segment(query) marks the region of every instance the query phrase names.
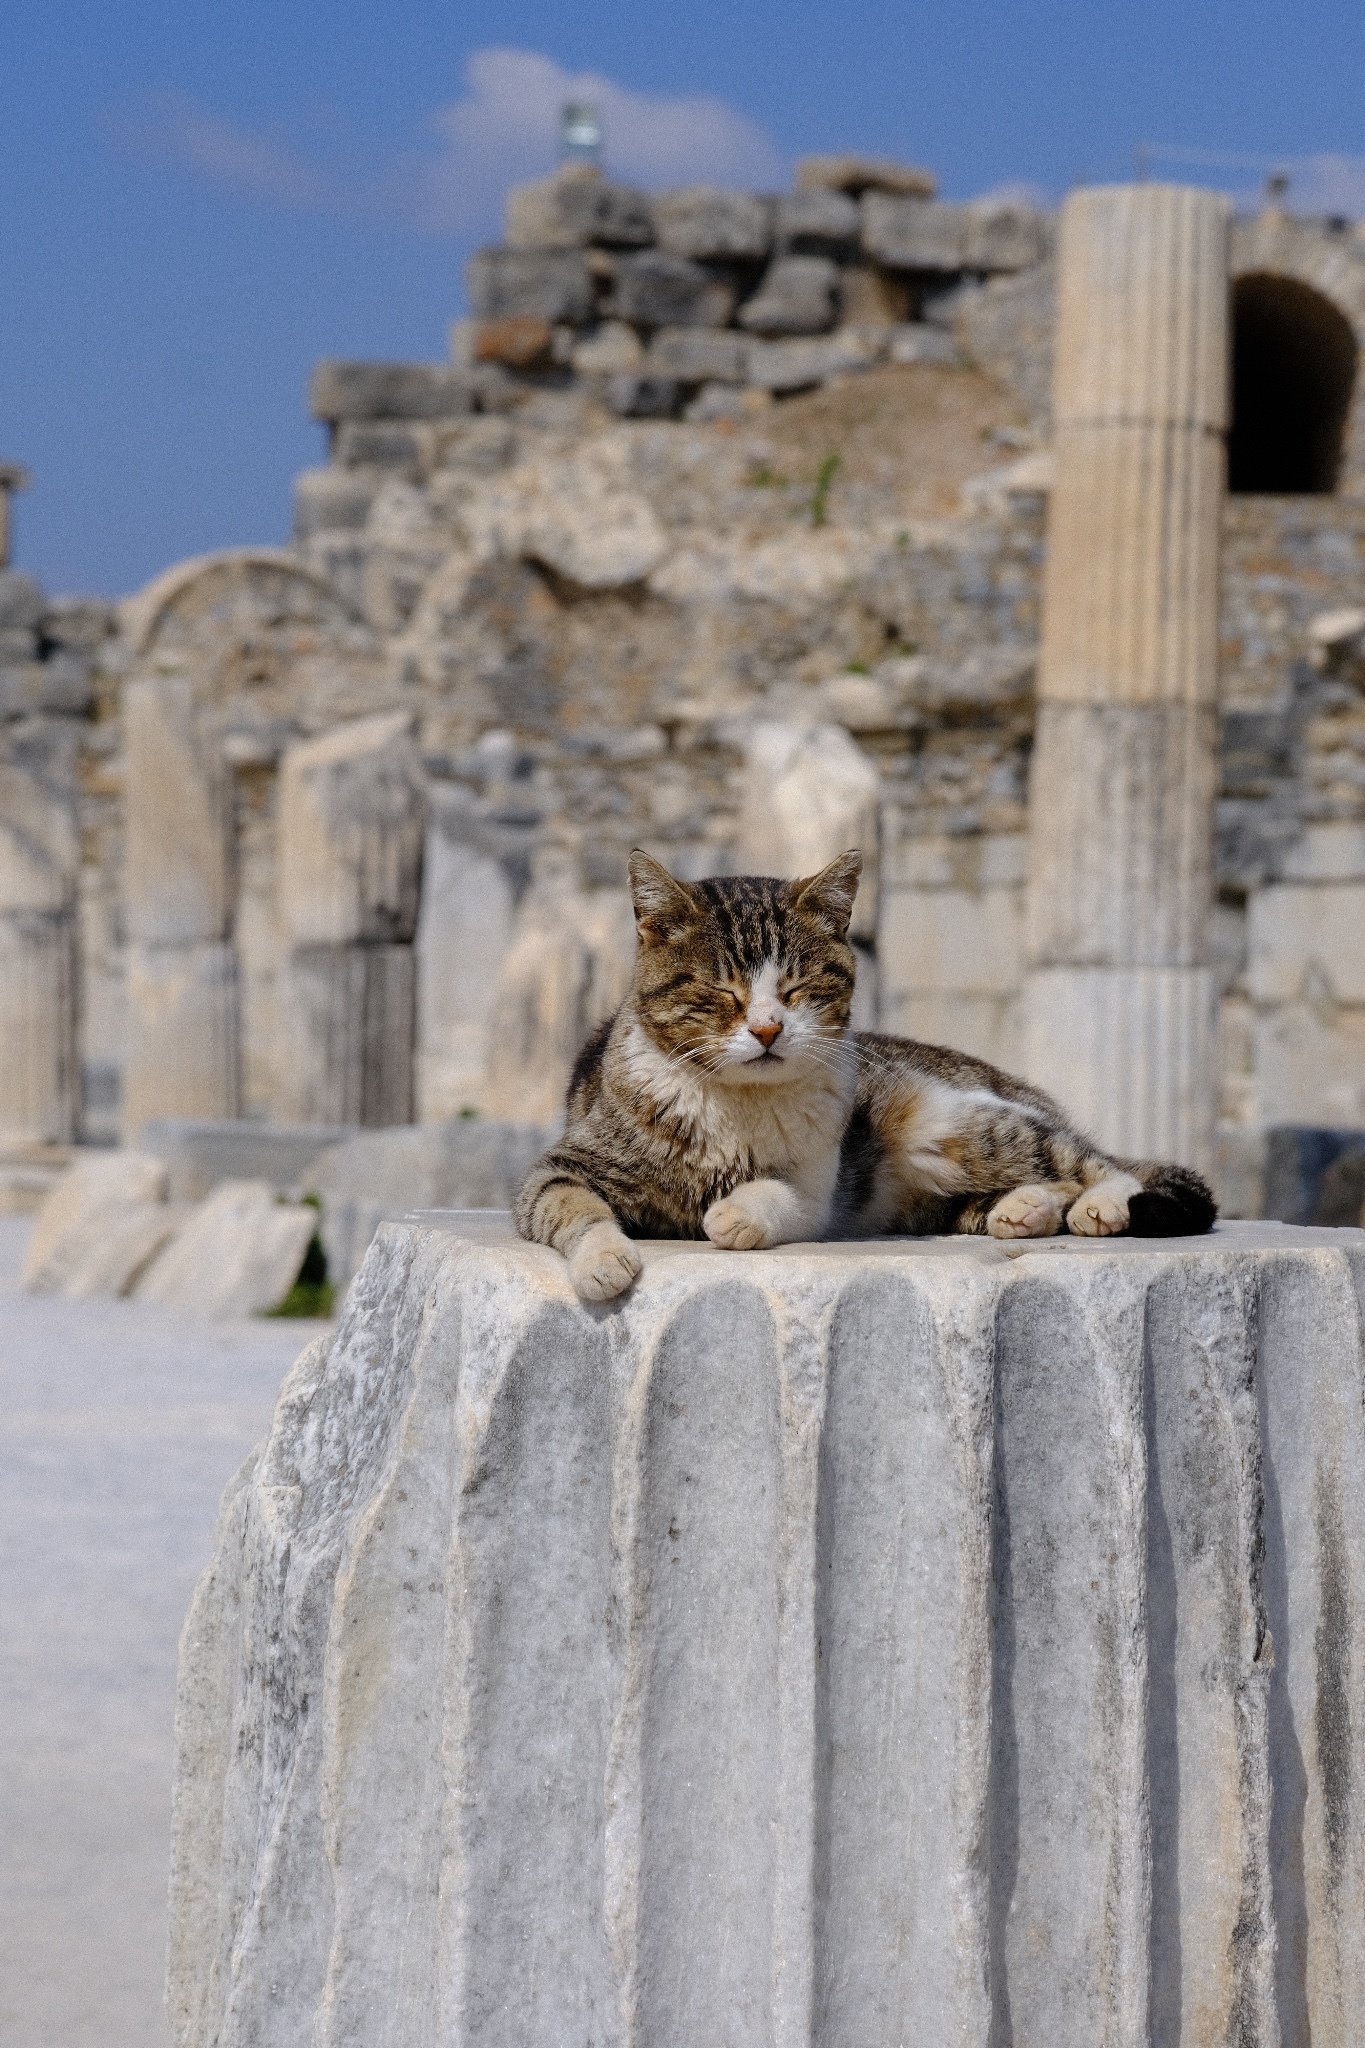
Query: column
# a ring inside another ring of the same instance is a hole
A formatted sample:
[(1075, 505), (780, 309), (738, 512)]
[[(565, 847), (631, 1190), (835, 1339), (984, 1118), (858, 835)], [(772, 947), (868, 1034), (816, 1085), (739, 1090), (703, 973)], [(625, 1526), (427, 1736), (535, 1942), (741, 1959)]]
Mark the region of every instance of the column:
[(1027, 1007), (1027, 1068), (1101, 1142), (1121, 1153), (1211, 1163), (1216, 1080), (1214, 987), (1208, 956), (1216, 753), (1218, 554), (1228, 412), (1228, 203), (1216, 194), (1175, 186), (1097, 188), (1072, 194), (1061, 214), (1054, 400), (1056, 459), (1044, 583), (1038, 719), (1031, 781)]

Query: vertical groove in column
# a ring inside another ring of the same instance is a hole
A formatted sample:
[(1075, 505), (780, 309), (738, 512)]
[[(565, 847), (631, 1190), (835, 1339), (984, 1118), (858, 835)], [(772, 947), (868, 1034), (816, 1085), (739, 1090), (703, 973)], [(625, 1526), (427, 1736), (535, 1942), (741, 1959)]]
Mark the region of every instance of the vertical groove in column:
[(832, 1326), (817, 1530), (817, 1786), (814, 2039), (819, 2048), (864, 2048), (873, 2041), (985, 2045), (988, 1966), (984, 1914), (990, 1606), (989, 1548), (992, 1366), (991, 1287), (954, 1318), (946, 1304), (896, 1278), (864, 1278), (845, 1291)]
[(727, 2048), (772, 2048), (772, 1977), (779, 1741), (777, 1585), (780, 1464), (777, 1341), (768, 1306), (758, 1289), (737, 1282), (680, 1306), (658, 1346), (649, 1393), (637, 1556), (644, 1678), (641, 1711), (640, 1846), (635, 2037), (639, 2044), (723, 2042)]
[(1062, 1100), (1081, 1129), (1118, 1155), (1134, 1159), (1173, 1158), (1199, 1163), (1210, 1134), (1207, 1082), (1215, 1043), (1215, 983), (1210, 968), (1049, 967), (1032, 972), (1026, 993), (1031, 1078)]
[(1042, 1254), (1020, 1260), (1001, 1300), (997, 1328), (997, 1613), (993, 1690), (991, 1977), (996, 2042), (1089, 2048), (1146, 2041), (1150, 1886), (1145, 1773), (1147, 1703), (1146, 1577), (1146, 1448), (1143, 1421), (1142, 1278), (1062, 1290), (1049, 1283)]
[(1260, 1296), (1260, 1374), (1265, 1436), (1266, 1596), (1274, 1649), (1269, 1706), (1270, 1771), (1275, 1789), (1269, 1856), (1277, 1935), (1273, 1985), (1282, 2047), (1356, 2048), (1365, 2004), (1365, 1776), (1360, 1765), (1365, 1716), (1365, 1374), (1365, 1254), (1323, 1253), (1314, 1261), (1287, 1262), (1263, 1275)]
[(1270, 1781), (1267, 1716), (1270, 1659), (1262, 1583), (1263, 1508), (1255, 1362), (1255, 1297), (1250, 1275), (1229, 1265), (1193, 1292), (1180, 1266), (1157, 1269), (1147, 1301), (1149, 1444), (1148, 1603), (1151, 1661), (1149, 1732), (1153, 1848), (1152, 2029), (1153, 2048), (1174, 2048), (1181, 2042), (1244, 2040), (1268, 2046), (1275, 2040), (1271, 1975), (1274, 1935), (1269, 1869)]

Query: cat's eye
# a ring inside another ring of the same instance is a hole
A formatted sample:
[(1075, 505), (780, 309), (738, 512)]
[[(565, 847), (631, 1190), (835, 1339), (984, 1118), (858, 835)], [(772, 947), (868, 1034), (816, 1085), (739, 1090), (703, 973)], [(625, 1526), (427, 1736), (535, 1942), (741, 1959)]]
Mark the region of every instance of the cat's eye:
[(805, 984), (798, 982), (786, 987), (779, 987), (778, 993), (780, 1001), (789, 1006), (798, 1004), (807, 992)]
[(728, 997), (734, 1006), (736, 1016), (742, 1015), (746, 1012), (748, 1005), (746, 996), (731, 988), (727, 988), (720, 991)]

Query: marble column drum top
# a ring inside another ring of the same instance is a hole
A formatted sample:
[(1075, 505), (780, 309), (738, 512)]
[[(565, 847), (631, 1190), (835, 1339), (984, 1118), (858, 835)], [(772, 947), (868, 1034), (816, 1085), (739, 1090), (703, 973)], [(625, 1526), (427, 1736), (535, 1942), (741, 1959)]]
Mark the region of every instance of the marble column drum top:
[(1237, 2042), (1257, 2047), (1348, 2048), (1365, 1994), (1365, 1414), (1365, 1233), (1240, 1224), (1173, 1242), (900, 1240), (726, 1255), (705, 1244), (647, 1244), (638, 1287), (611, 1311), (579, 1305), (555, 1253), (518, 1242), (501, 1212), (432, 1212), (380, 1229), (336, 1331), (309, 1347), (284, 1385), (269, 1441), (232, 1483), (182, 1641), (167, 2010), (182, 2044), (662, 2048)]

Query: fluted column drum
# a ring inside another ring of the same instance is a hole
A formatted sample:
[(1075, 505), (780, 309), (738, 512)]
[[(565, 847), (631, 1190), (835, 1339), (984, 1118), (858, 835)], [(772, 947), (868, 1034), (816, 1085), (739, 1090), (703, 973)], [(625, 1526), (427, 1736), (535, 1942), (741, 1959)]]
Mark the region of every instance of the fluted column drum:
[(1207, 1166), (1212, 1148), (1215, 1059), (1212, 979), (1207, 960), (1216, 736), (1218, 551), (1228, 413), (1227, 204), (1218, 194), (1147, 185), (1073, 193), (1062, 211), (1054, 405), (1057, 468), (1050, 507), (1030, 819), (1028, 1059), (1031, 1076), (1060, 1096), (1101, 1142), (1124, 1154), (1168, 1153)]
[(1189, 1240), (916, 1240), (727, 1254), (702, 1244), (645, 1244), (640, 1282), (610, 1311), (577, 1302), (561, 1259), (483, 1211), (382, 1226), (337, 1329), (306, 1351), (283, 1388), (269, 1442), (231, 1485), (181, 1645), (168, 2008), (181, 2048), (1078, 2048), (1229, 2042), (1271, 2048), (1356, 2047), (1365, 1988), (1365, 1420), (1361, 1405), (1365, 1232), (1237, 1223)]

